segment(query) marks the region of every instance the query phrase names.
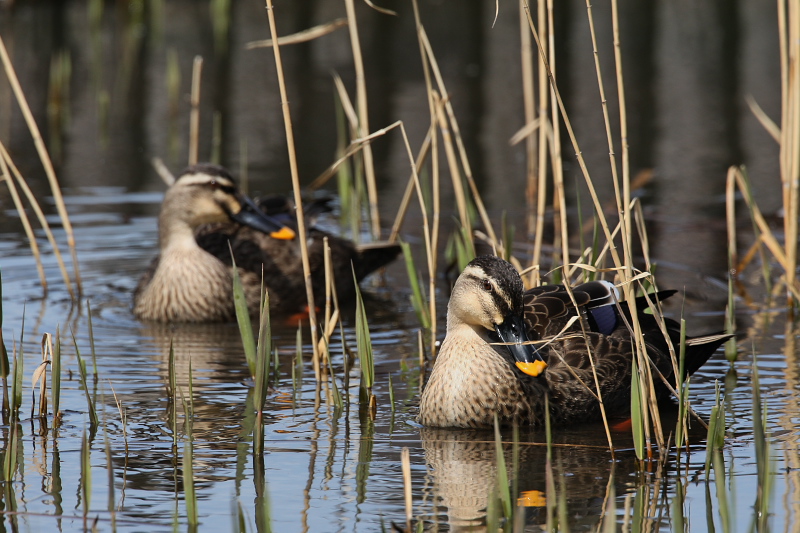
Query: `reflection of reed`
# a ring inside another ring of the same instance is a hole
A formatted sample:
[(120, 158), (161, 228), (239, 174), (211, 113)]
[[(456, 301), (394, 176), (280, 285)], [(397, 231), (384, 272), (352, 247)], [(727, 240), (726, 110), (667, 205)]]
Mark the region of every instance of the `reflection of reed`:
[[(493, 434), (487, 431), (422, 428), (421, 436), (433, 489), (434, 503), (446, 508), (448, 523), (452, 531), (486, 531), (486, 509), (497, 478), (497, 465)], [(556, 493), (565, 495), (571, 529), (591, 529), (599, 522), (612, 466), (615, 470), (616, 495), (621, 496), (637, 488), (626, 483), (636, 468), (634, 453), (617, 452), (617, 461), (613, 463), (605, 441), (594, 439), (596, 431), (587, 431), (581, 440), (577, 433), (569, 434), (569, 440), (580, 444), (556, 444), (553, 450), (553, 469)], [(504, 444), (504, 455), (509, 477), (515, 480), (521, 497), (517, 503), (528, 507), (517, 507), (517, 512), (525, 512), (527, 523), (543, 524), (546, 519), (544, 500), (535, 501), (546, 493), (546, 445), (529, 442), (520, 443), (519, 469), (516, 473), (510, 471), (512, 464), (512, 448), (510, 444)], [(543, 442), (543, 434), (537, 439)]]
[[(786, 470), (786, 484), (787, 488), (784, 503), (784, 509), (786, 513), (786, 524), (796, 523), (800, 516), (800, 456), (798, 452), (798, 433), (795, 421), (798, 413), (800, 413), (800, 401), (797, 393), (800, 382), (798, 374), (798, 364), (796, 340), (797, 333), (791, 320), (786, 320), (785, 327), (785, 339), (784, 354), (786, 363), (784, 372), (787, 394), (781, 409), (780, 424), (787, 433), (782, 446)], [(760, 415), (754, 412), (753, 417)], [(766, 466), (771, 469), (771, 464)]]

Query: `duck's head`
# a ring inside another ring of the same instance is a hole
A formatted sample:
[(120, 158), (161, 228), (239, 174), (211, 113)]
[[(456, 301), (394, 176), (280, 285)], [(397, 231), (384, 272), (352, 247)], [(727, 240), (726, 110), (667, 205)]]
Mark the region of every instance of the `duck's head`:
[(161, 210), (160, 221), (162, 239), (171, 237), (181, 232), (181, 228), (193, 232), (198, 226), (209, 223), (234, 221), (268, 234), (277, 239), (291, 239), (295, 236), (294, 231), (260, 211), (251, 199), (238, 190), (232, 177), (223, 167), (207, 163), (188, 166), (168, 190), (165, 195)]
[(462, 324), (470, 326), (491, 339), (503, 342), (517, 364), (522, 371), (535, 376), (541, 373), (546, 365), (533, 344), (526, 344), (528, 340), (524, 316), (523, 299), (524, 287), (518, 271), (508, 262), (495, 256), (486, 255), (478, 257), (469, 263), (456, 281), (448, 306), (448, 330)]

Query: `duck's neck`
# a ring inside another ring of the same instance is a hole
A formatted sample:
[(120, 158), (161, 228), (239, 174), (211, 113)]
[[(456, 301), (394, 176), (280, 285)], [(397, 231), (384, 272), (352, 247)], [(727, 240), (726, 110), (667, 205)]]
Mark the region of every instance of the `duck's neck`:
[(194, 236), (194, 230), (189, 223), (182, 219), (178, 219), (167, 215), (163, 210), (159, 219), (159, 247), (162, 253), (164, 253), (171, 249), (182, 249), (186, 250), (194, 248), (200, 250)]

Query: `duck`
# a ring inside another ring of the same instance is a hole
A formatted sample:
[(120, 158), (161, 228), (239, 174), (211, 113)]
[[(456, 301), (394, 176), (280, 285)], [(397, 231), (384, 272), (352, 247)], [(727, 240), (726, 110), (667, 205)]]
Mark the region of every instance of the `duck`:
[[(606, 415), (611, 419), (630, 417), (631, 371), (634, 354), (628, 305), (617, 305), (616, 288), (608, 281), (594, 281), (568, 288), (562, 285), (545, 285), (525, 291), (520, 275), (509, 262), (486, 254), (471, 261), (456, 280), (448, 303), (446, 334), (420, 399), (418, 422), (426, 427), (491, 428), (496, 417), (501, 425), (543, 426), (545, 419), (545, 398), (548, 397), (550, 421), (555, 425), (567, 425), (599, 420), (601, 415), (589, 353), (591, 352)], [(647, 354), (655, 367), (673, 387), (677, 382), (670, 354), (670, 347), (677, 353), (680, 343), (680, 325), (675, 320), (648, 313), (648, 296), (636, 299), (637, 316), (644, 336)], [(684, 378), (698, 370), (731, 335), (722, 332), (686, 338)], [(661, 398), (669, 397), (669, 388), (655, 376), (656, 393)], [(650, 300), (664, 300), (678, 291), (660, 291), (649, 296)], [(659, 324), (665, 325), (666, 337)]]
[[(269, 295), (270, 311), (287, 316), (308, 311), (304, 275), (293, 204), (273, 196), (260, 203), (240, 192), (232, 175), (224, 167), (209, 163), (199, 163), (186, 168), (165, 193), (158, 218), (159, 236), (159, 252), (139, 281), (133, 295), (133, 313), (138, 320), (168, 323), (193, 322), (224, 322), (234, 320), (233, 277), (234, 264), (240, 276), (250, 316), (257, 316), (260, 310), (262, 280)], [(316, 306), (324, 306), (324, 239), (328, 239), (335, 287), (341, 304), (354, 297), (356, 285), (371, 273), (393, 261), (401, 251), (399, 244), (379, 242), (360, 245), (311, 226), (307, 232), (309, 259)]]

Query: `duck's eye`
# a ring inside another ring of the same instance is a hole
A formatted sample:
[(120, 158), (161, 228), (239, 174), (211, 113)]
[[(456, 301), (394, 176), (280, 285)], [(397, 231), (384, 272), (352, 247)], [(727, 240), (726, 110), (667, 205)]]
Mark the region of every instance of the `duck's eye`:
[(483, 280), (482, 283), (482, 289), (487, 292), (491, 292), (493, 288), (492, 283), (488, 280)]
[(219, 183), (215, 180), (213, 179), (209, 181), (208, 184), (211, 188), (216, 189), (220, 187)]

